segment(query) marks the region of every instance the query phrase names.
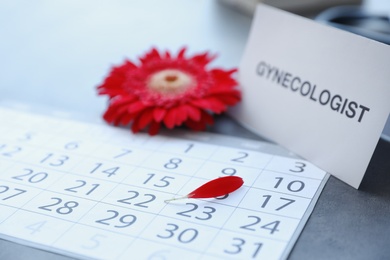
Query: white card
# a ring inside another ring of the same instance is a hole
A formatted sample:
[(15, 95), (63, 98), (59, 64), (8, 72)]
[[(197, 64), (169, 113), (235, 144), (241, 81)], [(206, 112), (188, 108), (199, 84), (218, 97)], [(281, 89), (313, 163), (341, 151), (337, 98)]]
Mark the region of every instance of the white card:
[(243, 94), (243, 102), (232, 110), (232, 115), (240, 122), (252, 130), (286, 147), (354, 187), (358, 189), (386, 121), (390, 110), (390, 47), (386, 45), (291, 14), (263, 5), (258, 5), (247, 46), (239, 69), (239, 78)]

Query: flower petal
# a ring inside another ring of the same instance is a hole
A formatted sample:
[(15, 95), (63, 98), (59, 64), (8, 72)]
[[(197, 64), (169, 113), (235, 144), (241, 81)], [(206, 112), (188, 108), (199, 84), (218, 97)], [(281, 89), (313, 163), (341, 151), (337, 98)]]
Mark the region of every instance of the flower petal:
[(155, 107), (153, 113), (153, 117), (156, 122), (161, 122), (166, 114), (166, 112), (167, 112), (165, 108), (157, 107)]
[(191, 106), (186, 104), (187, 105), (183, 105), (187, 111), (187, 114), (190, 119), (194, 121), (199, 121), (201, 116), (201, 113), (199, 108)]
[(236, 95), (221, 95), (217, 97), (227, 105), (234, 105), (240, 101), (241, 100), (241, 96), (239, 92), (238, 91)]
[(214, 69), (209, 72), (215, 81), (215, 86), (226, 88), (230, 89), (238, 85), (238, 82), (233, 78), (231, 74), (233, 74), (236, 70), (237, 69), (228, 70), (230, 71), (225, 71), (221, 69)]
[(226, 110), (227, 107), (226, 106), (223, 102), (214, 97), (207, 97), (209, 98), (200, 99), (191, 101), (191, 104), (200, 108), (207, 109), (212, 111), (215, 113), (220, 113)]
[(195, 121), (191, 120), (190, 119), (185, 122), (185, 125), (193, 130), (198, 131), (202, 131), (206, 129), (207, 124), (212, 125), (214, 122), (213, 118), (211, 115), (204, 111), (201, 111), (201, 117), (199, 121)]
[(214, 122), (214, 120), (212, 116), (208, 113), (204, 111), (201, 111), (201, 118), (200, 122), (202, 122), (206, 124), (212, 125)]
[(176, 125), (177, 115), (178, 112), (176, 108), (177, 107), (173, 107), (168, 110), (166, 115), (163, 120), (166, 127), (170, 129), (171, 129)]
[(138, 128), (141, 129), (145, 128), (148, 125), (152, 122), (153, 118), (153, 109), (151, 108), (147, 108), (149, 109), (145, 109), (140, 115), (140, 117), (138, 121)]
[(171, 59), (171, 55), (169, 51), (165, 51), (164, 59)]
[(198, 122), (191, 120), (187, 120), (185, 123), (186, 126), (191, 129), (197, 131), (202, 131), (206, 129), (206, 124)]
[(219, 94), (217, 95), (224, 94), (236, 94), (240, 95), (240, 92), (238, 90), (230, 88), (222, 87), (213, 87), (215, 88), (210, 88), (207, 93), (207, 95), (214, 95)]
[(177, 115), (176, 125), (179, 126), (183, 124), (183, 122), (185, 122), (188, 118), (188, 116), (187, 107), (182, 105), (183, 106), (178, 106), (177, 109), (178, 112)]
[(117, 112), (116, 110), (109, 107), (105, 112), (103, 115), (103, 119), (108, 123), (110, 123), (110, 124), (114, 122), (117, 116)]
[(152, 48), (152, 50), (144, 55), (144, 56), (139, 58), (140, 61), (144, 64), (156, 59), (162, 60), (161, 59), (161, 57), (158, 51), (154, 48)]
[(206, 66), (209, 63), (214, 59), (216, 58), (216, 55), (212, 55), (212, 56), (207, 52), (205, 52), (205, 53), (193, 56), (190, 60), (194, 62), (202, 67)]
[(153, 121), (152, 122), (149, 127), (149, 131), (148, 131), (150, 135), (156, 135), (158, 133), (161, 126), (161, 124), (157, 122)]
[(182, 107), (183, 106), (176, 106), (178, 107), (173, 107), (169, 109), (164, 119), (164, 123), (166, 126), (166, 127), (170, 129), (174, 127), (175, 126), (179, 126), (183, 124), (187, 119), (187, 109)]
[(114, 98), (110, 100), (110, 107), (117, 107), (131, 103), (137, 100), (137, 97), (133, 95), (127, 94), (129, 95), (123, 96), (117, 96)]
[(139, 115), (135, 117), (131, 126), (131, 129), (133, 133), (138, 133), (141, 129), (139, 127), (139, 123), (140, 117), (143, 115)]
[(178, 59), (184, 59), (184, 56), (187, 49), (186, 47), (183, 47), (179, 52), (177, 56)]
[(127, 109), (129, 113), (138, 113), (145, 109), (146, 107), (142, 101), (139, 101), (135, 102), (130, 105), (129, 105)]
[(138, 68), (134, 64), (127, 60), (122, 65), (115, 67), (112, 68), (109, 75), (100, 86), (97, 87), (98, 93), (100, 95), (106, 94), (110, 96), (111, 97), (113, 97), (120, 94), (126, 94), (125, 90), (121, 87), (126, 80), (126, 76), (128, 72), (128, 71), (132, 71), (133, 69)]
[(123, 125), (127, 125), (135, 118), (136, 114), (131, 114), (127, 113), (123, 115), (120, 120), (120, 124)]

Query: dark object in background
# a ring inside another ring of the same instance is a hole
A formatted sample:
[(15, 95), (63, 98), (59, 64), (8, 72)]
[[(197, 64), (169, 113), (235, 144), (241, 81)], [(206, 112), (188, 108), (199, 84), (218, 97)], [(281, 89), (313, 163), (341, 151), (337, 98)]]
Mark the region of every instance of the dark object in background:
[[(337, 28), (351, 32), (377, 41), (390, 45), (390, 17), (385, 15), (376, 14), (368, 11), (362, 7), (358, 6), (342, 6), (338, 7), (333, 7), (326, 10), (319, 14), (315, 19), (315, 20)], [(381, 136), (386, 141), (390, 142), (390, 116), (389, 116)]]
[(341, 29), (382, 42), (386, 44), (390, 44), (390, 21), (389, 16), (381, 15), (369, 12), (362, 7), (358, 6), (342, 6), (338, 7), (334, 7), (326, 10), (319, 14), (315, 19), (316, 20)]

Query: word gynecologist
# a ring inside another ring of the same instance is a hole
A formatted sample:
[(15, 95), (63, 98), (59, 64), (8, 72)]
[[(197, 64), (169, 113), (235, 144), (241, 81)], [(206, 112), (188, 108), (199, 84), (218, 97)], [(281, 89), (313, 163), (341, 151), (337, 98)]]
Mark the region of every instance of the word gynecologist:
[(337, 94), (333, 94), (328, 90), (324, 89), (321, 91), (317, 91), (317, 86), (309, 81), (301, 79), (301, 78), (290, 73), (282, 70), (263, 61), (262, 61), (257, 64), (256, 71), (257, 75), (294, 92), (299, 93), (302, 97), (307, 97), (311, 100), (323, 106), (329, 106), (333, 110), (352, 119), (357, 117), (357, 122), (361, 122), (366, 112), (370, 111), (370, 108), (358, 103), (359, 102), (352, 101)]

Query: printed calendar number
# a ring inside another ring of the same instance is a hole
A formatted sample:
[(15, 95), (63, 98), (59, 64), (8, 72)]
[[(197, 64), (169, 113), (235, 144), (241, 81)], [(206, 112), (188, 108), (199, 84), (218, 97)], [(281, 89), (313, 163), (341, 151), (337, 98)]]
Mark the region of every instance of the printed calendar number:
[(6, 157), (14, 157), (14, 156), (22, 151), (22, 147), (18, 146), (9, 145), (5, 144), (1, 144), (0, 147), (0, 155)]
[(75, 208), (79, 206), (79, 203), (75, 201), (68, 201), (62, 202), (64, 201), (60, 198), (56, 197), (52, 197), (51, 200), (53, 200), (56, 202), (46, 205), (44, 205), (37, 208), (47, 211), (53, 211), (57, 213), (62, 215), (66, 215), (72, 213)]
[(296, 160), (295, 165), (294, 167), (289, 169), (290, 172), (296, 173), (300, 173), (305, 171), (306, 163), (298, 161), (297, 162)]
[(74, 141), (67, 143), (64, 145), (64, 149), (69, 150), (75, 150), (79, 148), (80, 144), (80, 142), (78, 141)]
[(231, 244), (229, 248), (224, 250), (224, 253), (231, 255), (237, 255), (243, 253), (244, 250), (252, 250), (251, 255), (250, 253), (251, 258), (256, 258), (261, 249), (264, 243), (256, 242), (252, 244), (248, 244), (245, 239), (236, 237), (234, 237)]
[(200, 207), (196, 204), (194, 203), (187, 203), (184, 205), (188, 205), (190, 208), (183, 211), (176, 213), (177, 215), (189, 218), (194, 218), (200, 220), (208, 220), (212, 218), (214, 213), (216, 212), (216, 208), (210, 206), (206, 206)]
[[(287, 198), (281, 197), (279, 197), (279, 204), (281, 205), (274, 209), (275, 211), (279, 211), (287, 207), (295, 202), (295, 200)], [(273, 196), (271, 195), (265, 195), (261, 196), (264, 198), (262, 205), (261, 203), (261, 208), (265, 208), (269, 205), (268, 204)]]
[(110, 177), (114, 175), (115, 175), (120, 168), (121, 167), (107, 167), (102, 163), (96, 163), (94, 168), (90, 171), (90, 174), (98, 173), (102, 173), (106, 175), (108, 176), (106, 177)]
[(229, 194), (227, 194), (222, 196), (216, 197), (215, 198), (215, 199), (220, 200), (224, 200), (228, 198), (229, 196)]
[(221, 173), (228, 176), (234, 176), (237, 172), (238, 171), (234, 168), (225, 168), (221, 170)]
[(159, 234), (156, 236), (162, 239), (175, 239), (179, 242), (185, 244), (187, 244), (193, 242), (197, 237), (199, 233), (197, 229), (191, 228), (189, 228), (181, 230), (179, 226), (176, 224), (171, 223), (167, 223), (167, 228), (163, 231), (167, 231), (163, 234)]
[(101, 234), (95, 234), (89, 238), (88, 243), (82, 245), (80, 246), (84, 249), (90, 250), (93, 250), (99, 247), (103, 239), (106, 239), (106, 236)]
[(157, 175), (154, 173), (149, 173), (146, 175), (148, 175), (147, 179), (142, 183), (145, 184), (150, 184), (154, 186), (155, 187), (160, 188), (164, 188), (170, 185), (172, 180), (176, 179), (174, 178), (176, 177), (168, 176), (164, 176), (161, 178), (156, 180), (155, 176)]
[[(156, 199), (156, 196), (153, 194), (140, 194), (138, 191), (130, 190), (127, 192), (131, 195), (130, 196), (122, 199), (117, 200), (117, 202), (138, 207), (147, 208), (150, 206), (146, 205), (152, 202)], [(136, 203), (133, 202), (134, 198), (136, 201)]]
[(173, 170), (178, 168), (180, 163), (182, 163), (182, 159), (178, 158), (171, 158), (165, 165), (164, 163), (164, 168), (168, 169), (169, 170)]
[(76, 185), (68, 188), (63, 189), (66, 191), (74, 193), (81, 193), (87, 195), (89, 195), (97, 189), (100, 185), (101, 184), (90, 184), (83, 180), (76, 180), (74, 181), (79, 184)]
[(106, 212), (110, 215), (109, 217), (94, 221), (97, 223), (109, 226), (112, 226), (116, 228), (123, 228), (128, 227), (135, 223), (137, 219), (138, 218), (134, 215), (130, 214), (120, 215), (119, 211), (111, 210), (107, 210)]
[(247, 216), (247, 218), (251, 221), (247, 221), (251, 223), (241, 226), (239, 227), (242, 229), (252, 231), (257, 231), (257, 229), (269, 230), (270, 235), (271, 234), (273, 234), (278, 231), (279, 231), (278, 227), (280, 223), (280, 221), (275, 221), (265, 224), (261, 224), (262, 221), (260, 217), (251, 215)]
[(194, 146), (194, 144), (193, 143), (188, 143), (186, 149), (185, 148), (184, 153), (188, 153), (191, 149), (192, 151), (192, 149)]
[(155, 252), (148, 256), (147, 260), (164, 260), (169, 259), (168, 256), (170, 252), (169, 250), (160, 250), (156, 252)]
[(229, 165), (235, 165), (236, 167), (241, 169), (247, 167), (262, 169), (267, 165), (272, 158), (271, 154), (262, 153), (254, 150), (240, 149), (236, 149), (222, 146), (218, 148), (218, 153), (213, 153), (211, 157), (212, 161), (222, 163)]
[(28, 191), (26, 190), (25, 190), (17, 188), (12, 188), (8, 186), (4, 185), (0, 185), (0, 196), (2, 201), (5, 201), (16, 197), (26, 192)]
[(50, 166), (58, 167), (64, 165), (70, 158), (69, 156), (65, 155), (59, 155), (52, 153), (48, 153), (44, 158), (40, 160), (41, 165), (42, 164), (46, 164)]
[(18, 175), (12, 176), (12, 179), (28, 182), (33, 184), (42, 182), (43, 181), (48, 177), (48, 173), (44, 172), (34, 172), (34, 170), (26, 168), (24, 169), (23, 169), (26, 173)]
[(277, 181), (274, 187), (275, 189), (279, 188), (279, 187), (282, 183), (282, 181), (284, 185), (285, 184), (287, 189), (292, 192), (298, 192), (302, 191), (305, 187), (305, 183), (303, 181), (297, 180), (289, 181), (286, 185), (283, 177), (275, 177), (275, 178)]
[(122, 149), (121, 152), (113, 156), (113, 159), (117, 159), (125, 156), (133, 152), (131, 151), (133, 150), (126, 149)]
[(38, 232), (41, 232), (43, 227), (46, 225), (47, 221), (40, 221), (35, 223), (34, 223), (26, 226), (25, 228), (29, 230), (30, 230), (30, 234), (33, 235)]
[(231, 161), (235, 162), (244, 163), (246, 158), (249, 156), (249, 153), (245, 152), (238, 152), (239, 155), (238, 156), (231, 159)]

